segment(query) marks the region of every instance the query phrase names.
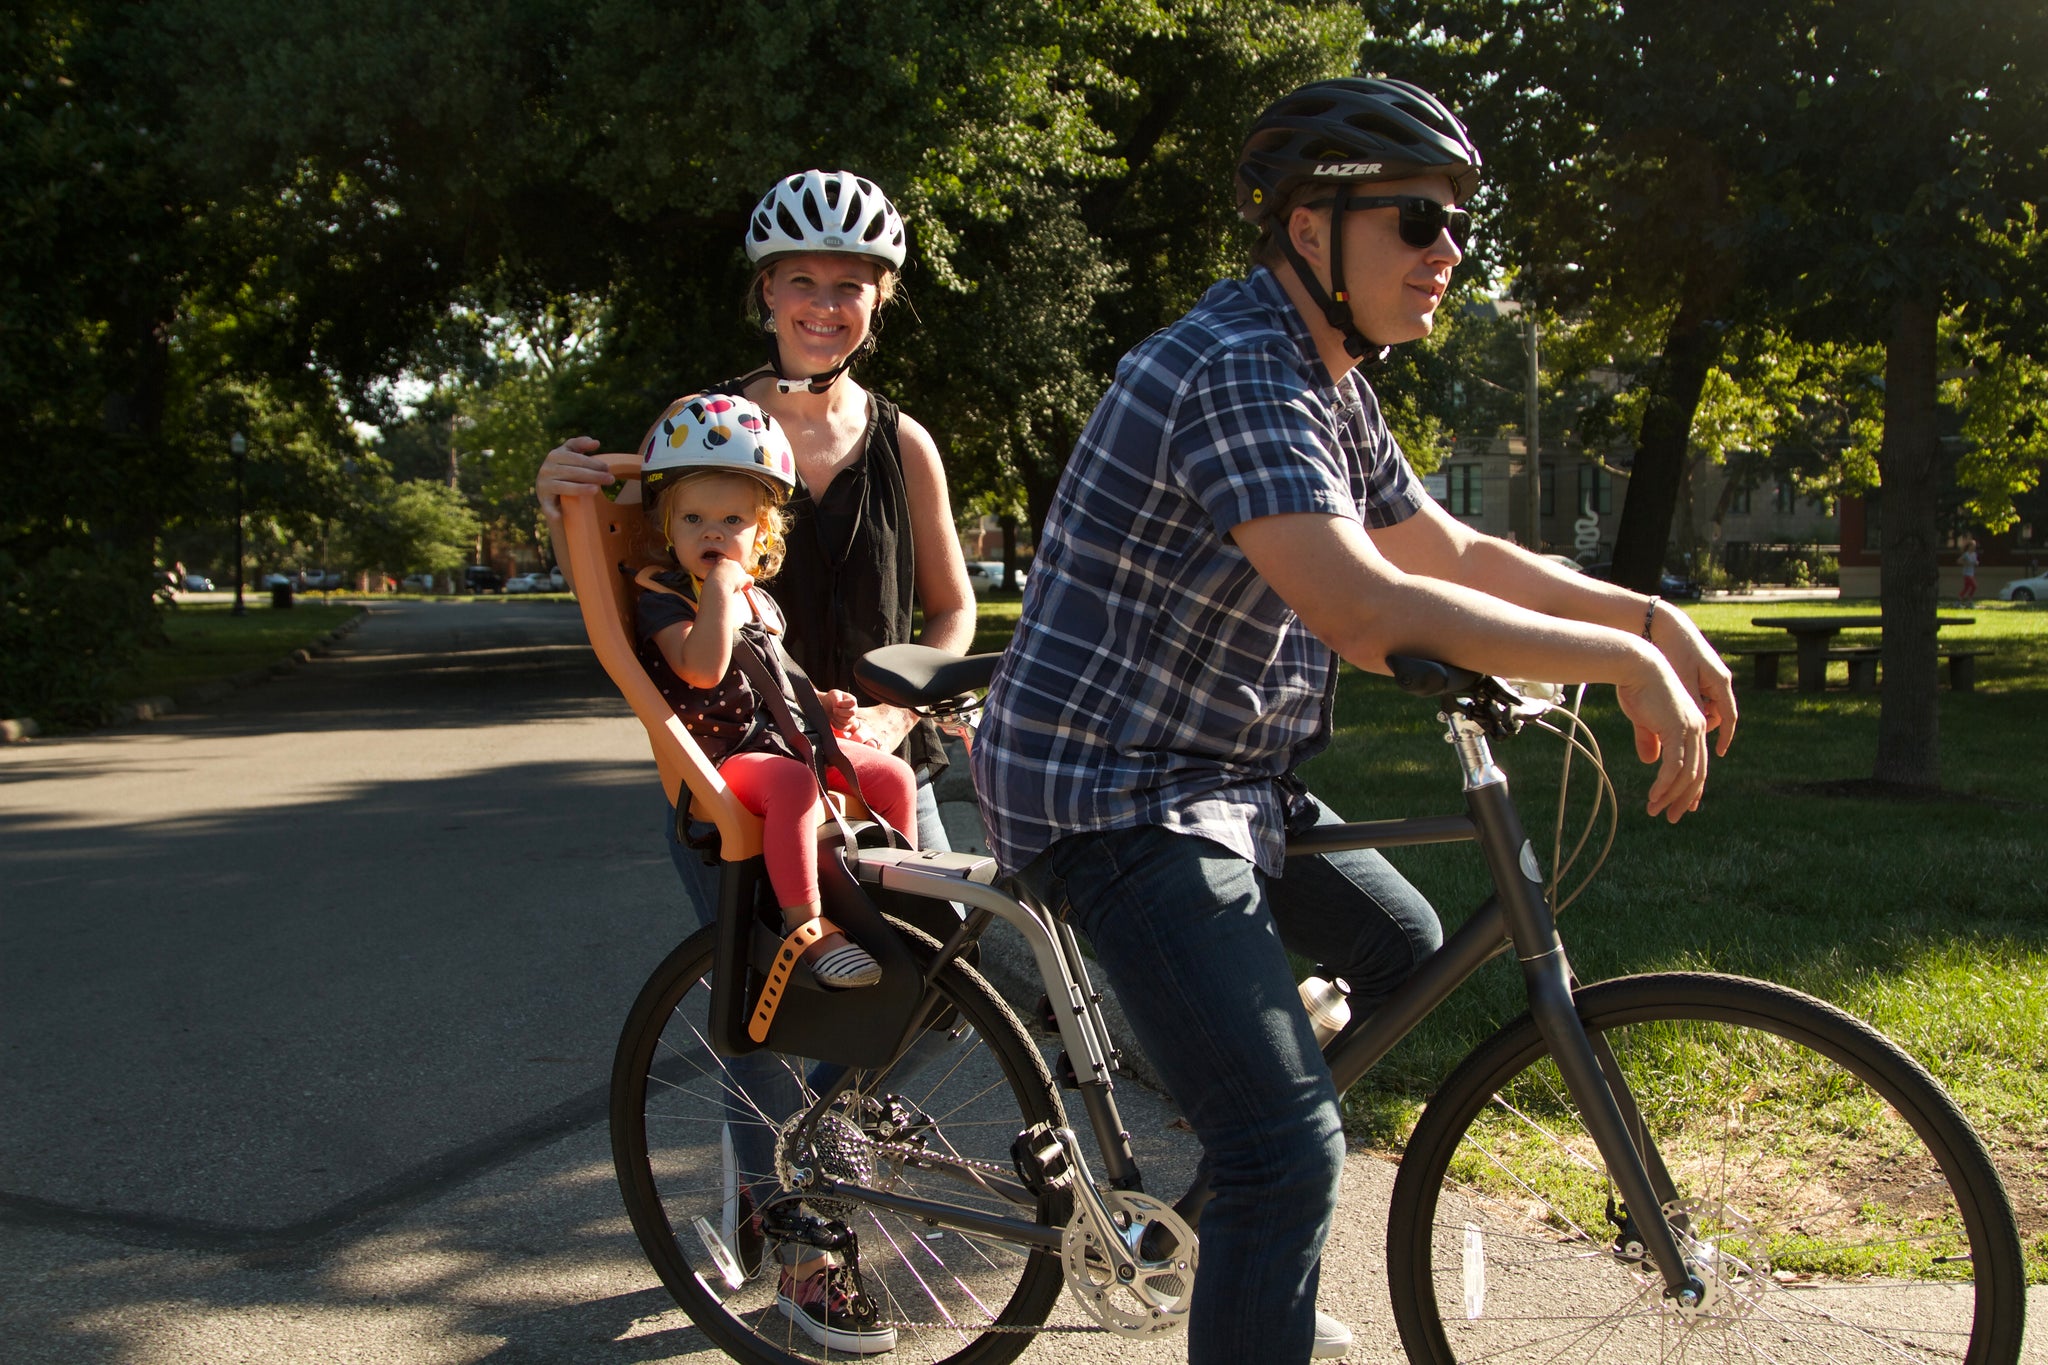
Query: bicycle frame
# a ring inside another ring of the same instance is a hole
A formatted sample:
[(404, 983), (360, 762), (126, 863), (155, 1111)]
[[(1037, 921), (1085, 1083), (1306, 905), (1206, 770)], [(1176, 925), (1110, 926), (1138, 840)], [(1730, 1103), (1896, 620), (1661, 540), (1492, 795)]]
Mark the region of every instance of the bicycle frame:
[[(1645, 1130), (1610, 1049), (1581, 1025), (1573, 999), (1574, 980), (1542, 884), (1541, 871), (1479, 720), (1454, 706), (1442, 714), (1464, 773), (1467, 814), (1319, 826), (1288, 841), (1289, 856), (1449, 842), (1477, 842), (1495, 890), (1383, 1005), (1335, 1037), (1324, 1053), (1341, 1094), (1484, 964), (1512, 947), (1520, 964), (1534, 1019), (1629, 1211), (1661, 1211), (1677, 1197), (1673, 1181)], [(1074, 933), (1065, 922), (988, 884), (975, 855), (921, 855), (895, 850), (861, 850), (858, 876), (888, 889), (963, 903), (974, 911), (931, 968), (933, 974), (992, 918), (1001, 918), (1023, 936), (1038, 968), (1112, 1187), (1140, 1189), (1139, 1173), (1115, 1103), (1110, 1075), (1116, 1057)], [(945, 1203), (824, 1179), (821, 1189), (970, 1233), (1058, 1250), (1062, 1231), (1037, 1222), (972, 1213)], [(1705, 1288), (1687, 1265), (1665, 1216), (1646, 1216), (1631, 1221), (1672, 1297), (1683, 1308), (1699, 1303)], [(1076, 1173), (1075, 1188), (1084, 1210), (1096, 1219), (1107, 1218), (1071, 1131), (1059, 1136)], [(1201, 1175), (1177, 1206), (1192, 1225), (1208, 1197)], [(821, 1112), (834, 1096), (820, 1095), (813, 1112)], [(1112, 1256), (1123, 1246), (1111, 1237)]]

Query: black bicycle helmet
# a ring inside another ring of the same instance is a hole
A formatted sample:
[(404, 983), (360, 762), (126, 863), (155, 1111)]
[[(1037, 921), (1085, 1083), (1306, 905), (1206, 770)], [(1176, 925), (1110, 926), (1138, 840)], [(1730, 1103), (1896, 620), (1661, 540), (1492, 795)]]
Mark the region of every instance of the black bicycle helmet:
[[(1448, 175), (1455, 200), (1465, 200), (1477, 186), (1481, 156), (1461, 121), (1433, 95), (1407, 82), (1381, 78), (1339, 78), (1311, 83), (1275, 101), (1255, 120), (1240, 157), (1236, 175), (1237, 208), (1244, 219), (1263, 228), (1303, 183), (1326, 183), (1338, 187), (1333, 218), (1332, 281), (1342, 281), (1342, 216), (1348, 208), (1349, 185), (1430, 174)], [(1276, 240), (1332, 326), (1343, 333), (1348, 352), (1360, 360), (1388, 349), (1366, 341), (1352, 320), (1347, 298), (1327, 295), (1282, 230)]]

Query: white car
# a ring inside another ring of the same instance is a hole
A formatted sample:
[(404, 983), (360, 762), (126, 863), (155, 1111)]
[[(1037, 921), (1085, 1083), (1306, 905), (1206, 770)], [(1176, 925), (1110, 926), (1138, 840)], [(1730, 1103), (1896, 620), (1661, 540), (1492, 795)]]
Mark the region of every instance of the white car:
[[(971, 586), (977, 589), (993, 589), (1002, 586), (1003, 566), (1000, 561), (970, 561), (966, 564)], [(1025, 572), (1019, 569), (1015, 574), (1014, 586), (1021, 589), (1025, 581)]]
[(506, 582), (503, 590), (507, 593), (532, 593), (553, 591), (553, 587), (547, 574), (543, 573), (528, 573), (514, 576)]
[(1998, 594), (1999, 599), (2022, 602), (2048, 601), (2048, 575), (2038, 575), (2015, 580), (2001, 587)]
[(183, 588), (187, 591), (214, 591), (215, 587), (213, 581), (201, 574), (188, 572), (184, 576)]

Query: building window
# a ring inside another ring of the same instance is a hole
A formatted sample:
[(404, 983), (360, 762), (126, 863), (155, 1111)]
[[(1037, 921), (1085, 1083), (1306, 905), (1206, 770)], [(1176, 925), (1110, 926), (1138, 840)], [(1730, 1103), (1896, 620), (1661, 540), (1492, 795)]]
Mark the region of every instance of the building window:
[(1552, 517), (1555, 513), (1557, 467), (1553, 464), (1542, 464), (1540, 468), (1539, 478), (1540, 496), (1540, 515), (1544, 517)]
[(1613, 481), (1609, 471), (1596, 465), (1587, 464), (1579, 466), (1577, 511), (1582, 515), (1588, 513), (1605, 515), (1612, 513)]
[(1749, 514), (1752, 509), (1752, 489), (1746, 486), (1734, 489), (1729, 501), (1729, 509), (1732, 514), (1743, 515)]
[(1780, 513), (1790, 513), (1796, 509), (1796, 491), (1790, 480), (1780, 479), (1776, 483), (1774, 493), (1774, 510)]
[(1448, 481), (1446, 505), (1451, 514), (1458, 516), (1477, 516), (1481, 514), (1482, 502), (1481, 466), (1473, 464), (1447, 466)]

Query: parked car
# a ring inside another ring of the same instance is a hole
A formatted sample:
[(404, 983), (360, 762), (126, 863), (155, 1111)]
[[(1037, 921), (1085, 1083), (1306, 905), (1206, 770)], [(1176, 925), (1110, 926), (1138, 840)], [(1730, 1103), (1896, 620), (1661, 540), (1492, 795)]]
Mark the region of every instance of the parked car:
[(213, 591), (215, 586), (212, 580), (200, 574), (188, 572), (184, 575), (182, 587), (187, 591)]
[(425, 592), (433, 591), (435, 587), (435, 575), (428, 572), (417, 572), (405, 576), (401, 581), (402, 590)]
[[(1659, 595), (1667, 599), (1696, 600), (1702, 597), (1702, 587), (1697, 581), (1666, 571), (1660, 577)], [(1611, 562), (1602, 562), (1586, 566), (1584, 571), (1588, 576), (1605, 581), (1613, 581), (1613, 567)]]
[(549, 584), (552, 591), (558, 592), (567, 591), (567, 581), (563, 570), (558, 563), (548, 571)]
[(1998, 594), (1999, 599), (2022, 602), (2048, 601), (2048, 574), (2014, 580), (2001, 587)]
[(346, 585), (344, 576), (341, 572), (317, 569), (301, 570), (298, 586), (301, 591), (333, 591), (343, 589)]
[(463, 582), (466, 590), (473, 593), (502, 591), (505, 586), (505, 578), (490, 566), (472, 565), (465, 570)]
[(259, 587), (266, 591), (277, 587), (296, 586), (296, 581), (292, 577), (280, 572), (272, 572), (262, 576)]
[[(971, 586), (977, 589), (993, 589), (1002, 586), (1003, 566), (1000, 561), (968, 561), (967, 568)], [(1025, 571), (1019, 570), (1014, 573), (1013, 587), (1022, 589), (1026, 578)]]
[(507, 580), (503, 590), (508, 593), (534, 593), (551, 591), (552, 587), (546, 574), (535, 572), (515, 576)]

